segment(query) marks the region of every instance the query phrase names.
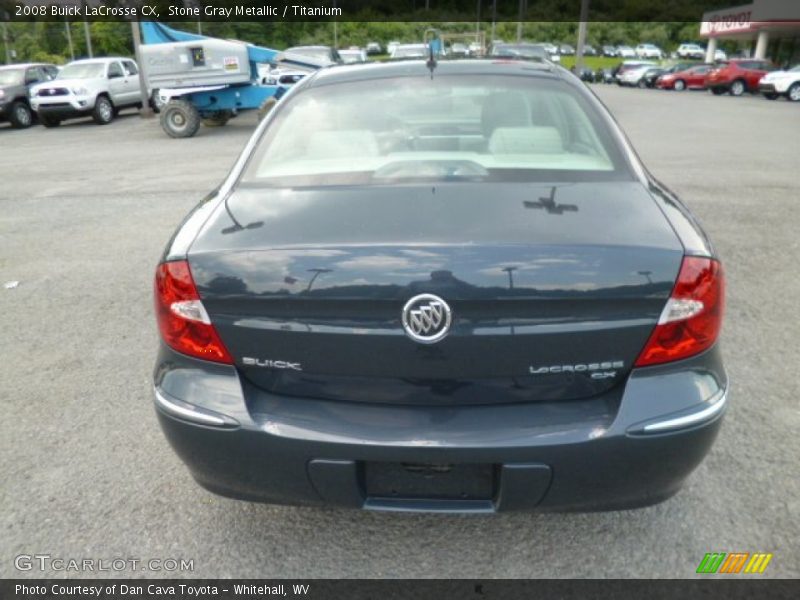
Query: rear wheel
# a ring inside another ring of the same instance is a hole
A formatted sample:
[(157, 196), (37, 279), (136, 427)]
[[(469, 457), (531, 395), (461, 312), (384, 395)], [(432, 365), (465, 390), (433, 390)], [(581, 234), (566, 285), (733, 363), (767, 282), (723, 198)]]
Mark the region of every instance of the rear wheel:
[(745, 92), (746, 88), (744, 81), (740, 79), (736, 79), (731, 85), (730, 90), (731, 95), (736, 96), (740, 96)]
[(686, 87), (686, 83), (682, 80), (679, 79), (675, 81), (674, 85), (674, 89), (677, 91), (683, 91)]
[(177, 138), (186, 138), (194, 136), (197, 132), (201, 122), (201, 118), (199, 112), (192, 104), (185, 100), (170, 100), (164, 107), (161, 112), (160, 120), (162, 128), (170, 137)]
[(32, 114), (28, 105), (21, 101), (17, 101), (12, 104), (8, 118), (13, 128), (28, 128), (32, 123)]
[(795, 82), (797, 83), (792, 84), (788, 90), (787, 96), (790, 101), (796, 102), (800, 101), (800, 82)]
[(104, 125), (113, 121), (115, 114), (115, 110), (110, 100), (104, 96), (99, 96), (96, 100), (92, 115), (95, 122), (100, 125)]
[(50, 116), (44, 115), (40, 115), (39, 120), (42, 125), (47, 128), (51, 128), (58, 127), (61, 123), (60, 119)]
[(643, 89), (647, 87), (647, 83), (644, 78), (642, 78), (638, 81), (637, 86), (638, 88)]

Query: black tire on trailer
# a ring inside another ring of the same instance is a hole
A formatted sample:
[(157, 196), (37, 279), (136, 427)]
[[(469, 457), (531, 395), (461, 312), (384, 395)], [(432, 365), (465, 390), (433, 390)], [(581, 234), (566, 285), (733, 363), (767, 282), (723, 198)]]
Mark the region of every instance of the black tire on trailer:
[(44, 115), (39, 115), (39, 120), (42, 125), (47, 128), (53, 128), (58, 127), (61, 123), (60, 119), (52, 116)]
[(19, 101), (15, 101), (11, 106), (8, 114), (8, 118), (13, 128), (21, 129), (30, 127), (32, 123), (32, 114), (30, 108), (25, 102)]
[(263, 118), (267, 116), (277, 102), (277, 101), (273, 95), (264, 101), (259, 108), (257, 112), (258, 119), (259, 123)]
[(229, 111), (219, 111), (211, 116), (202, 119), (202, 124), (207, 127), (220, 127), (226, 125), (228, 121), (232, 118), (232, 113)]
[(116, 110), (111, 101), (108, 97), (101, 95), (96, 98), (94, 108), (92, 112), (92, 117), (96, 124), (103, 125), (107, 124), (114, 120)]
[(194, 136), (197, 132), (201, 123), (201, 117), (199, 112), (190, 102), (180, 99), (174, 99), (165, 104), (160, 114), (160, 121), (162, 128), (170, 137), (177, 138), (186, 138)]

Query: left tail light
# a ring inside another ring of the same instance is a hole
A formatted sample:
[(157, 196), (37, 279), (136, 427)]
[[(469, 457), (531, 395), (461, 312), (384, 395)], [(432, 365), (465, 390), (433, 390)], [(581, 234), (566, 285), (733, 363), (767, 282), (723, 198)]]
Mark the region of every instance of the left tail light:
[(684, 359), (697, 354), (711, 347), (716, 341), (720, 332), (724, 309), (724, 277), (721, 264), (714, 259), (688, 256), (683, 259), (675, 285), (655, 328), (635, 363), (636, 367), (649, 366)]
[(175, 350), (193, 357), (225, 364), (233, 364), (233, 360), (212, 324), (198, 293), (187, 260), (161, 263), (156, 272), (154, 289), (156, 315), (161, 336), (165, 343)]

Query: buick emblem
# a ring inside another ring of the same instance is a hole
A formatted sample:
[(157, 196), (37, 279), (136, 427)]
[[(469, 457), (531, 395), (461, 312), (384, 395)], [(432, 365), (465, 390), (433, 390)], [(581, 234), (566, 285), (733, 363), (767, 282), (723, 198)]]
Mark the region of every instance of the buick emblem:
[(452, 320), (451, 310), (447, 303), (438, 296), (430, 294), (421, 294), (410, 299), (405, 305), (402, 312), (402, 321), (405, 332), (413, 340), (422, 343), (429, 344), (434, 343), (444, 338), (448, 333)]

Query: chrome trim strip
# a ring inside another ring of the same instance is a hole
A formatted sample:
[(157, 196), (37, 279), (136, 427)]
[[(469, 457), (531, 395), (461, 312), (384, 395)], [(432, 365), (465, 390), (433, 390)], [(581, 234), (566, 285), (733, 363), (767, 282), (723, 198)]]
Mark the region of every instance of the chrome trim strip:
[(722, 411), (726, 404), (727, 398), (727, 390), (725, 390), (717, 401), (703, 409), (697, 412), (683, 416), (656, 422), (646, 425), (643, 430), (646, 433), (652, 433), (681, 428), (696, 424), (703, 421), (709, 420)]
[(164, 395), (154, 386), (154, 392), (156, 404), (166, 412), (173, 416), (205, 425), (218, 426), (230, 426), (230, 423), (221, 417), (215, 416), (201, 409), (191, 409), (182, 405), (190, 406), (188, 403), (179, 403), (170, 399)]

